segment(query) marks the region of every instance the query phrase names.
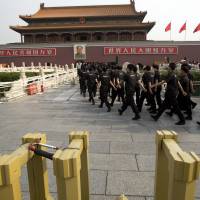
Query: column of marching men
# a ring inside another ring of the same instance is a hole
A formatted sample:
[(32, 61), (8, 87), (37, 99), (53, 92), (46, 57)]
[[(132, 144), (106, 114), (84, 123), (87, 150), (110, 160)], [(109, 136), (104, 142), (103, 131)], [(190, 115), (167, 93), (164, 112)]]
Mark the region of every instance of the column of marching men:
[[(174, 124), (179, 125), (184, 125), (187, 120), (192, 120), (192, 110), (196, 107), (196, 103), (191, 100), (191, 95), (194, 91), (193, 86), (193, 77), (190, 71), (191, 67), (186, 63), (182, 64), (177, 76), (176, 63), (170, 63), (168, 67), (168, 73), (162, 80), (160, 74), (159, 65), (154, 64), (151, 66), (147, 66), (143, 67), (142, 73), (138, 73), (138, 66), (129, 63), (125, 68), (121, 66), (111, 63), (112, 64), (100, 63), (90, 63), (78, 62), (76, 65), (78, 72), (80, 87), (80, 94), (86, 97), (87, 90), (89, 94), (89, 101), (95, 106), (95, 99), (100, 99), (100, 103), (99, 108), (103, 108), (104, 103), (107, 108), (107, 112), (110, 112), (115, 103), (116, 100), (122, 102), (121, 107), (118, 111), (120, 116), (124, 113), (128, 106), (130, 106), (134, 114), (133, 120), (139, 120), (142, 111), (144, 100), (146, 100), (146, 106), (148, 106), (148, 110), (152, 118), (156, 121), (160, 118), (164, 111), (167, 111), (166, 114), (171, 117), (176, 114), (180, 120)], [(165, 85), (164, 95), (161, 95), (163, 91), (163, 85)], [(99, 97), (96, 97), (97, 91), (99, 88)], [(196, 123), (200, 125), (200, 121)]]

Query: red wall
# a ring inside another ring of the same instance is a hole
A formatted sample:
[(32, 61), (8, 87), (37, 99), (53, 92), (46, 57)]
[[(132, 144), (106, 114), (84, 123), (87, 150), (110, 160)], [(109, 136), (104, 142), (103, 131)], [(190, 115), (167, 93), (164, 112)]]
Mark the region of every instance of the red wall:
[[(155, 61), (162, 62), (164, 61), (166, 56), (168, 56), (171, 61), (178, 61), (182, 59), (186, 56), (190, 61), (194, 60), (200, 62), (200, 42), (172, 42), (168, 42), (170, 43), (164, 42), (143, 42), (140, 44), (139, 42), (135, 45), (140, 46), (178, 46), (178, 55), (122, 55), (118, 55), (118, 59), (120, 64), (124, 62), (131, 62), (136, 63), (140, 62), (144, 64), (151, 64)], [(16, 66), (21, 66), (24, 61), (28, 67), (32, 61), (37, 65), (39, 61), (43, 64), (47, 62), (60, 65), (71, 64), (69, 63), (75, 62), (73, 52), (73, 45), (66, 46), (65, 48), (64, 44), (60, 45), (47, 45), (42, 45), (37, 46), (33, 45), (31, 46), (23, 45), (4, 45), (0, 46), (0, 51), (1, 49), (16, 48), (46, 48), (44, 47), (53, 48), (57, 48), (57, 55), (54, 57), (0, 57), (0, 63), (9, 63), (14, 62)], [(87, 46), (87, 61), (91, 61), (108, 62), (115, 61), (117, 55), (104, 55), (104, 47), (109, 46), (130, 46), (135, 44), (128, 43), (117, 45), (113, 43), (108, 44), (96, 44), (96, 46), (89, 44)]]

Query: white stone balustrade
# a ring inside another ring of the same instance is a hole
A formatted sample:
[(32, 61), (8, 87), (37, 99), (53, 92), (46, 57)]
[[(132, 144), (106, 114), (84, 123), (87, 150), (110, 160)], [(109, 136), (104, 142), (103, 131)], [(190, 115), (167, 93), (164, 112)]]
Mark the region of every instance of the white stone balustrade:
[[(0, 82), (0, 88), (5, 88), (1, 93), (5, 93), (3, 95), (4, 97), (0, 99), (0, 101), (7, 101), (15, 98), (22, 97), (27, 94), (27, 88), (29, 84), (33, 83), (37, 84), (38, 89), (39, 93), (43, 87), (44, 91), (50, 88), (56, 88), (60, 86), (58, 85), (69, 84), (74, 84), (77, 76), (77, 70), (75, 69), (64, 70), (64, 68), (58, 69), (57, 65), (55, 65), (54, 69), (44, 69), (46, 68), (41, 66), (39, 69), (30, 70), (34, 67), (32, 65), (29, 70), (28, 68), (30, 67), (21, 67), (16, 69), (15, 71), (20, 71), (20, 80), (8, 83)], [(25, 72), (29, 72), (27, 71), (37, 72), (35, 71), (39, 72), (39, 76), (31, 77), (27, 78)], [(49, 74), (45, 74), (45, 72), (54, 72)], [(9, 92), (8, 89), (6, 89), (7, 88), (9, 88)]]

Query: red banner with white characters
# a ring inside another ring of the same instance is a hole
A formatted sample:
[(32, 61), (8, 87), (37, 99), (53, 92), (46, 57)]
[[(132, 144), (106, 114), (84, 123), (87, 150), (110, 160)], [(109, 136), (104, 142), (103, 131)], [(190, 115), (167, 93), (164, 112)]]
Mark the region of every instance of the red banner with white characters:
[(168, 55), (170, 54), (174, 55), (178, 54), (178, 47), (168, 46), (169, 47), (164, 46), (166, 47), (104, 47), (104, 55), (138, 55), (149, 55), (168, 54)]
[(19, 48), (17, 49), (0, 49), (0, 57), (29, 57), (27, 56), (34, 57), (32, 56), (38, 57), (36, 56), (40, 57), (47, 56), (52, 57), (56, 56), (56, 48), (41, 48), (43, 49), (35, 48), (31, 48), (23, 49)]

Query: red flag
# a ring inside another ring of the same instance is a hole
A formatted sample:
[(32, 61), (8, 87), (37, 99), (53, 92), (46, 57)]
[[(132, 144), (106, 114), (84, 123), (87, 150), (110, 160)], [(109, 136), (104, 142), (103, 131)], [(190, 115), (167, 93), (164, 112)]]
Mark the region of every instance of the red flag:
[(183, 33), (181, 32), (186, 31), (186, 21), (182, 26), (179, 31), (179, 33)]
[(200, 32), (200, 22), (193, 32), (194, 33), (198, 32), (199, 30)]
[(165, 31), (166, 32), (171, 31), (171, 22), (166, 26)]

